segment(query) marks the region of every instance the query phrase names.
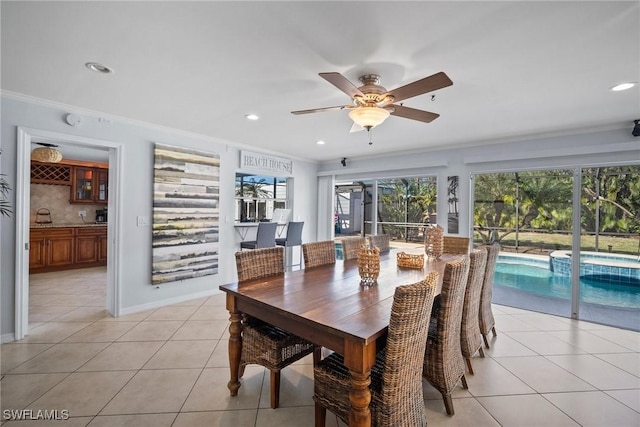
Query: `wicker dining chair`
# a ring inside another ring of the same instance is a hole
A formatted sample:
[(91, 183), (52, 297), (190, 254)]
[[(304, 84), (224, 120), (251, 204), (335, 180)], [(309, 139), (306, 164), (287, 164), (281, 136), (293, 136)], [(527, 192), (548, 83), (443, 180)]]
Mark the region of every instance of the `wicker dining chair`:
[[(371, 382), (369, 386), (371, 394), (370, 407), (372, 426), (418, 427), (427, 425), (422, 389), (421, 368), (423, 361), (431, 309), (438, 277), (438, 272), (431, 272), (422, 282), (396, 287), (392, 305), (386, 345), (376, 356), (376, 361), (371, 371)], [(314, 369), (315, 426), (325, 426), (327, 408), (348, 424), (350, 407), (349, 392), (351, 381), (349, 370), (345, 366), (341, 355), (333, 353), (318, 364)]]
[(365, 243), (365, 238), (358, 236), (350, 236), (341, 239), (343, 251), (343, 259), (348, 260), (357, 258), (361, 248)]
[(460, 334), (464, 297), (469, 268), (469, 257), (465, 256), (446, 264), (443, 279), (442, 290), (432, 310), (423, 368), (423, 377), (442, 394), (447, 414), (454, 415), (454, 409), (451, 394), (457, 384), (461, 381), (464, 388), (468, 388), (464, 374), (465, 370), (460, 344)]
[[(265, 367), (270, 370), (270, 403), (272, 408), (276, 409), (279, 405), (280, 370), (294, 362), (309, 354), (314, 353), (314, 365), (319, 360), (320, 348), (308, 341), (252, 316), (243, 315), (242, 324), (242, 348), (240, 360), (239, 378), (244, 374), (245, 366), (249, 364), (257, 364)], [(236, 252), (236, 263), (239, 282), (282, 274), (284, 273), (284, 247), (279, 247), (275, 247)]]
[(387, 234), (378, 234), (380, 235), (371, 236), (371, 241), (372, 245), (378, 247), (381, 253), (382, 252), (389, 251), (390, 249), (390, 236)]
[(447, 236), (443, 236), (443, 253), (452, 254), (469, 254), (470, 239), (467, 237)]
[(482, 346), (481, 334), (478, 333), (479, 329), (479, 315), (480, 297), (486, 268), (487, 258), (487, 250), (484, 248), (477, 248), (472, 251), (470, 255), (470, 264), (464, 300), (462, 317), (460, 342), (462, 354), (466, 362), (467, 368), (470, 374), (474, 374), (471, 362), (472, 357), (479, 352), (480, 356), (484, 357)]
[(313, 242), (303, 244), (302, 249), (305, 269), (328, 264), (335, 264), (336, 258), (335, 242), (332, 240), (329, 241)]
[(495, 319), (493, 315), (491, 306), (492, 300), (492, 291), (497, 259), (501, 248), (498, 243), (494, 243), (487, 246), (488, 256), (480, 300), (479, 313), (479, 328), (485, 344), (486, 348), (490, 348), (487, 336), (491, 330), (495, 338), (497, 336), (495, 328)]

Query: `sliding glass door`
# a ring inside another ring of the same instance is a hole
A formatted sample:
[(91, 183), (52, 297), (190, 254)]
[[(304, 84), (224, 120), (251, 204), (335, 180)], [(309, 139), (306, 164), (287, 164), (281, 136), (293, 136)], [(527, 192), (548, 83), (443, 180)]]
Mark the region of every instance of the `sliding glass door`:
[(581, 319), (633, 329), (640, 329), (640, 166), (619, 166), (617, 167), (596, 167), (582, 169), (580, 264), (580, 282), (579, 315)]
[(571, 316), (571, 300), (572, 288), (570, 255), (568, 268), (561, 271), (550, 261), (557, 255), (572, 248), (572, 200), (573, 172), (569, 170), (547, 170), (484, 174), (473, 175), (474, 197), (474, 243), (489, 243), (498, 242), (501, 246), (501, 252), (496, 268), (493, 299), (495, 303), (564, 316)]

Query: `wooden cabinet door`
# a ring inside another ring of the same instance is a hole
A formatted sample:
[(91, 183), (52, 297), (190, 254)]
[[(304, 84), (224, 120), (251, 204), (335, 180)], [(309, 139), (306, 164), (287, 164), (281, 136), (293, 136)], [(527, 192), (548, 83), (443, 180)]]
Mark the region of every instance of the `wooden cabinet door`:
[(99, 203), (108, 203), (108, 170), (102, 169), (96, 169), (95, 174), (95, 201)]
[(52, 235), (47, 240), (47, 266), (56, 266), (69, 265), (74, 263), (74, 239), (73, 235), (69, 236)]
[(29, 270), (33, 269), (44, 268), (46, 265), (47, 256), (46, 258), (46, 241), (44, 236), (38, 234), (30, 237), (29, 244)]
[(82, 264), (83, 263), (92, 263), (98, 261), (97, 240), (97, 236), (93, 235), (86, 236), (76, 236), (76, 263)]
[(95, 170), (92, 168), (86, 168), (77, 166), (73, 168), (73, 177), (71, 191), (71, 203), (94, 203), (95, 191), (94, 178)]
[(97, 237), (98, 241), (97, 243), (98, 261), (106, 263), (107, 262), (108, 240), (106, 230), (105, 231), (104, 235), (101, 235)]

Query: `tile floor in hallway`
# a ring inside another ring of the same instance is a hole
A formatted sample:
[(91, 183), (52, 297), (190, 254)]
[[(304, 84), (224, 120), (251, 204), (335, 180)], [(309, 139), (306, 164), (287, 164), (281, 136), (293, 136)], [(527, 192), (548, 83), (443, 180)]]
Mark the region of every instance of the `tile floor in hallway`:
[[(282, 371), (281, 407), (275, 411), (269, 408), (269, 376), (262, 367), (248, 366), (237, 398), (230, 398), (226, 385), (229, 376), (227, 355), (228, 317), (222, 294), (118, 318), (110, 318), (105, 311), (105, 268), (92, 268), (70, 272), (46, 273), (30, 276), (30, 334), (25, 340), (1, 345), (1, 405), (4, 417), (6, 410), (34, 409), (68, 411), (70, 419), (50, 425), (88, 426), (313, 426), (314, 409), (312, 400), (313, 374), (310, 356)], [(474, 375), (467, 375), (469, 390), (457, 389), (453, 394), (456, 414), (452, 417), (447, 416), (439, 393), (424, 381), (424, 394), (429, 426), (640, 426), (640, 333), (496, 305), (494, 309), (498, 332), (484, 358), (473, 358)], [(3, 426), (45, 425), (49, 423), (26, 421), (6, 421), (3, 416)], [(344, 425), (329, 413), (327, 426)]]

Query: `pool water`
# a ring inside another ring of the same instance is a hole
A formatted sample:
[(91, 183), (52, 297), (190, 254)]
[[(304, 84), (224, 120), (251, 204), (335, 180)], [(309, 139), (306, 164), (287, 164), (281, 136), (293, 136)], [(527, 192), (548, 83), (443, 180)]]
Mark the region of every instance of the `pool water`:
[[(509, 287), (536, 294), (570, 300), (571, 296), (571, 284), (570, 277), (555, 275), (548, 269), (548, 262), (524, 259), (520, 260), (503, 260), (499, 258), (496, 267), (494, 285)], [(632, 285), (617, 284), (582, 278), (580, 282), (580, 294), (581, 302), (628, 308), (640, 308), (640, 287)]]

